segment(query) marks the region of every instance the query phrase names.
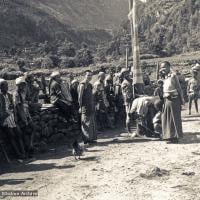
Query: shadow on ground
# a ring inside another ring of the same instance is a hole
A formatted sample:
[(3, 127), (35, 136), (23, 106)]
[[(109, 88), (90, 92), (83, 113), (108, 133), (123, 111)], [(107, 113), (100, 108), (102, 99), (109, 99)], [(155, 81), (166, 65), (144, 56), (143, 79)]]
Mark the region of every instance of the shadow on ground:
[(196, 142), (196, 144), (200, 143), (200, 132), (194, 132), (196, 133), (190, 132), (185, 132), (184, 134), (184, 138), (178, 143), (181, 144), (195, 144)]
[(33, 180), (33, 178), (27, 178), (25, 179), (0, 179), (0, 187), (4, 185), (15, 185), (25, 183), (26, 181)]
[(25, 165), (21, 164), (19, 166), (19, 163), (16, 167), (15, 163), (13, 166), (13, 164), (2, 166), (1, 173), (1, 174), (8, 173), (14, 173), (31, 172), (36, 172), (49, 170), (54, 169), (69, 169), (75, 167), (75, 165), (70, 165), (56, 166), (56, 164), (55, 163), (45, 164), (47, 163), (43, 164), (38, 164), (30, 163)]

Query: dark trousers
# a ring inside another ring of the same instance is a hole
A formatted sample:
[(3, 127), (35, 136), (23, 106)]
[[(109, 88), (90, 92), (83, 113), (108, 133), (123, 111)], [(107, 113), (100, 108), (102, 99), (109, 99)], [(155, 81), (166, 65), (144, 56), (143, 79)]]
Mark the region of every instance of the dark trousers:
[(15, 155), (19, 158), (25, 157), (25, 150), (23, 138), (21, 133), (18, 128), (11, 128), (5, 127), (1, 127), (1, 129), (2, 137), (6, 144), (11, 144), (11, 146), (13, 150)]
[(189, 111), (191, 114), (191, 112), (192, 105), (193, 99), (194, 101), (196, 112), (198, 112), (198, 95), (196, 94), (189, 94)]

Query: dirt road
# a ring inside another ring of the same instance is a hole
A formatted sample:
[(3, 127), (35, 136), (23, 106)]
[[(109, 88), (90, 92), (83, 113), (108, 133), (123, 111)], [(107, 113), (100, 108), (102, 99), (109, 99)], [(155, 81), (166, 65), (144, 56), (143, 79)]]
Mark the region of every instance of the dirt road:
[(184, 110), (183, 115), (184, 140), (179, 144), (166, 144), (166, 142), (146, 139), (133, 139), (127, 138), (123, 131), (107, 132), (101, 135), (97, 146), (90, 148), (81, 161), (75, 161), (73, 157), (67, 156), (67, 146), (63, 146), (56, 149), (50, 149), (48, 153), (42, 156), (38, 160), (23, 166), (18, 166), (14, 168), (9, 168), (7, 173), (0, 175), (0, 190), (38, 190), (40, 196), (25, 198), (19, 197), (11, 198), (7, 197), (4, 199), (57, 200), (152, 200), (200, 200), (200, 131), (200, 115), (187, 116)]

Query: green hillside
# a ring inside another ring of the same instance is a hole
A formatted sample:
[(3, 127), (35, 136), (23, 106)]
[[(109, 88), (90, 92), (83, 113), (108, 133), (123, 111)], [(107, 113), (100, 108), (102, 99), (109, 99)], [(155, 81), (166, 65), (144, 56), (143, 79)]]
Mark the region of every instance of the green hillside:
[[(145, 4), (140, 4), (138, 9), (139, 23), (139, 34), (141, 53), (146, 54), (157, 54), (163, 56), (169, 56), (175, 54), (183, 53), (189, 51), (196, 51), (200, 49), (200, 12), (199, 14), (200, 6), (200, 0), (162, 0), (164, 1), (156, 0), (150, 0)], [(127, 44), (130, 46), (130, 23), (126, 19), (122, 24), (120, 29), (118, 33), (115, 37), (112, 43), (110, 44), (109, 53), (122, 54), (124, 53), (124, 49)]]

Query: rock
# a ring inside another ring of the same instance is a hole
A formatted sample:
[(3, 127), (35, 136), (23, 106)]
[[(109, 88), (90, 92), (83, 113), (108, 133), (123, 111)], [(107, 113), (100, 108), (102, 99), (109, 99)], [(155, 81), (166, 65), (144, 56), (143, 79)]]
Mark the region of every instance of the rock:
[(183, 172), (182, 175), (189, 176), (194, 176), (195, 174), (195, 172)]
[(147, 169), (145, 173), (142, 173), (141, 172), (140, 177), (144, 178), (149, 179), (157, 177), (168, 176), (170, 175), (170, 172), (169, 171), (164, 169), (160, 169), (159, 167), (153, 167), (152, 169), (148, 170)]
[(64, 134), (60, 133), (53, 135), (47, 140), (51, 143), (58, 143), (64, 140), (65, 138)]

